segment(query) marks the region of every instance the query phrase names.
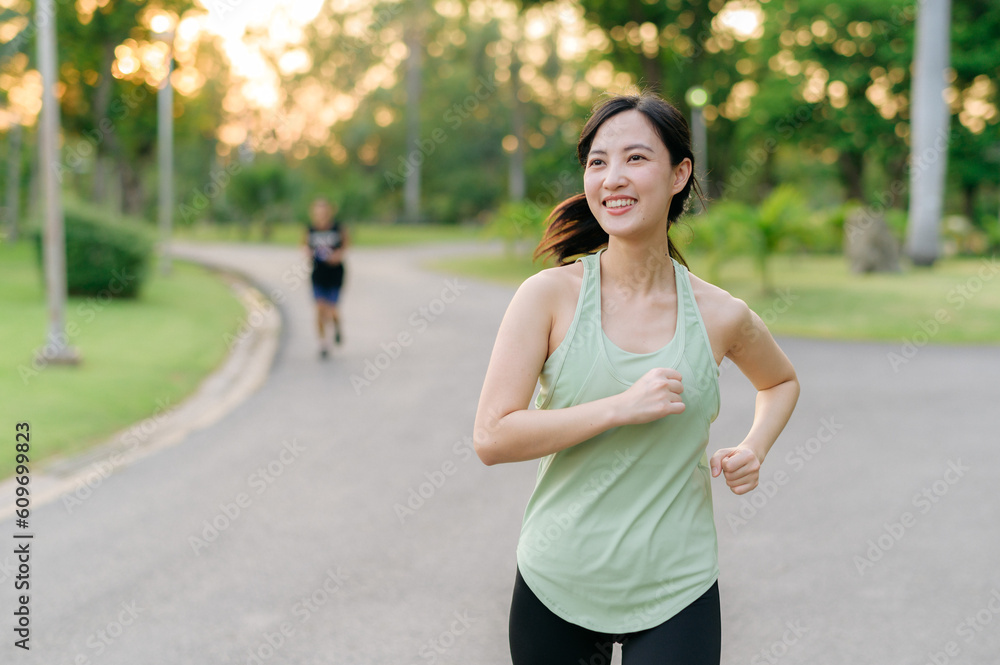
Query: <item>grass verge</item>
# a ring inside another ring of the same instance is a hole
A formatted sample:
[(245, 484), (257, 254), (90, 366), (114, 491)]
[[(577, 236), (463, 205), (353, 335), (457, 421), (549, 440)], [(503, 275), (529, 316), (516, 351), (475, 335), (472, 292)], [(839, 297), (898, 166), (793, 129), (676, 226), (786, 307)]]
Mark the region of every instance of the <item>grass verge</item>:
[[(32, 248), (25, 242), (0, 247), (0, 317), (4, 322), (4, 344), (0, 345), (0, 396), (12, 435), (14, 422), (27, 422), (31, 425), (32, 464), (77, 452), (134, 423), (171, 408), (196, 389), (203, 378), (219, 365), (229, 351), (223, 335), (236, 331), (245, 311), (225, 284), (200, 266), (177, 262), (170, 278), (152, 277), (139, 299), (132, 301), (108, 301), (92, 298), (69, 298), (66, 308), (67, 331), (74, 322), (79, 332), (69, 341), (81, 354), (82, 364), (71, 367), (32, 362), (44, 343), (47, 320), (45, 293)], [(0, 456), (0, 478), (10, 476), (14, 467), (12, 455)]]
[[(940, 261), (933, 269), (908, 269), (898, 274), (854, 275), (841, 256), (775, 256), (771, 266), (775, 293), (762, 293), (750, 258), (739, 258), (726, 262), (718, 285), (744, 301), (765, 320), (773, 333), (779, 335), (841, 340), (871, 340), (909, 342), (918, 346), (929, 343), (972, 344), (1000, 344), (1000, 264), (990, 259), (959, 258)], [(488, 255), (440, 260), (431, 265), (439, 270), (516, 286), (542, 267), (526, 258)], [(690, 255), (688, 261), (695, 275), (706, 263), (698, 255)]]

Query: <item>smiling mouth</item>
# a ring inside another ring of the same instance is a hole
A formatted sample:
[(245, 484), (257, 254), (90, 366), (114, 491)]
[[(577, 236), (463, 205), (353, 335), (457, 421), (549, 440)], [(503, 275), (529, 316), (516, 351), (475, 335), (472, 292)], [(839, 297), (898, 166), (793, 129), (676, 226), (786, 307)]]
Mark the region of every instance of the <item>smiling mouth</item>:
[(627, 207), (633, 205), (637, 202), (635, 199), (627, 199), (617, 199), (606, 201), (603, 204), (605, 207), (613, 209), (618, 208), (622, 208)]

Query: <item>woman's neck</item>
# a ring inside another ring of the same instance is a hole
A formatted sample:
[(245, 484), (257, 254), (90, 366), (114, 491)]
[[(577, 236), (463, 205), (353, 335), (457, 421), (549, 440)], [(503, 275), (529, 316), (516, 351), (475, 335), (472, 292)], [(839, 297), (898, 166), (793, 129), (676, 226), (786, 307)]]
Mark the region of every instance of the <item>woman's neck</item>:
[(664, 234), (662, 241), (648, 242), (634, 242), (613, 236), (609, 238), (608, 247), (601, 257), (602, 277), (610, 283), (614, 283), (631, 293), (646, 294), (664, 291), (672, 292), (674, 288), (674, 273), (673, 262), (669, 255), (669, 242)]

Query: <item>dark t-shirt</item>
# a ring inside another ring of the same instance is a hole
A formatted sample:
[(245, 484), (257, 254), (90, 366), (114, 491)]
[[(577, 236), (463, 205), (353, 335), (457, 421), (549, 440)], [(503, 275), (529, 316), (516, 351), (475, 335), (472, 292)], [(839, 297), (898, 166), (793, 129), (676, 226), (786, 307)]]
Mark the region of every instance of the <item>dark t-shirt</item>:
[(308, 244), (313, 254), (312, 283), (325, 287), (342, 287), (344, 275), (344, 268), (342, 263), (332, 264), (328, 263), (323, 259), (331, 252), (342, 247), (343, 243), (341, 228), (339, 222), (334, 222), (329, 229), (317, 229), (312, 226), (308, 226)]

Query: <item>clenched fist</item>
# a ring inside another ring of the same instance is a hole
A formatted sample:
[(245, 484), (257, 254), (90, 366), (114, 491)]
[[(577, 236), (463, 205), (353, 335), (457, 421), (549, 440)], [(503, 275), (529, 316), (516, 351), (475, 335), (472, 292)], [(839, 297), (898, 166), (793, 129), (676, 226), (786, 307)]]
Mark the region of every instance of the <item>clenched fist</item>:
[(649, 371), (619, 396), (623, 424), (641, 424), (651, 422), (668, 415), (684, 412), (685, 406), (681, 399), (681, 394), (684, 390), (680, 373), (673, 368), (656, 368)]
[(721, 472), (725, 474), (726, 482), (734, 494), (741, 495), (753, 490), (758, 485), (760, 462), (755, 453), (749, 449), (736, 447), (737, 448), (724, 448), (717, 451), (710, 460), (711, 475), (717, 478)]

